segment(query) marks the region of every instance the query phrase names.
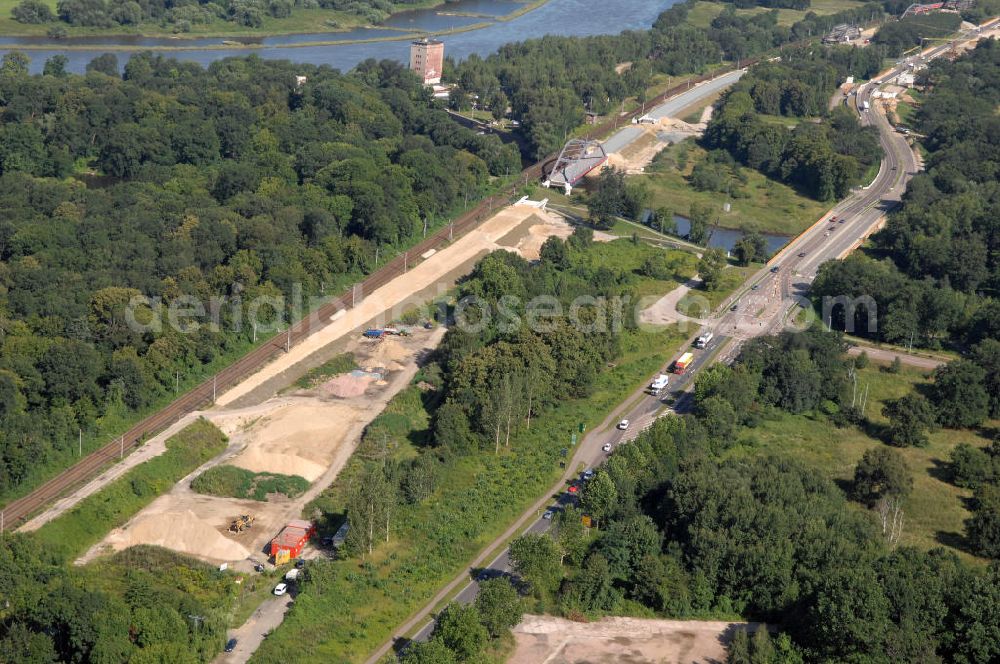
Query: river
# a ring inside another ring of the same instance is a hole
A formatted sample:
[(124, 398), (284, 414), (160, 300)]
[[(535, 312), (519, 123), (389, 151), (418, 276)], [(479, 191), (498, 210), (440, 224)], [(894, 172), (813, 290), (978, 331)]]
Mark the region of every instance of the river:
[(342, 41), (405, 35), (399, 29), (420, 33), (445, 30), (485, 22), (490, 23), (481, 28), (444, 36), (446, 55), (461, 59), (473, 54), (488, 55), (504, 44), (547, 35), (578, 36), (619, 33), (624, 30), (649, 28), (658, 14), (678, 0), (549, 0), (545, 5), (506, 22), (480, 17), (452, 15), (458, 13), (497, 16), (509, 15), (523, 4), (509, 0), (460, 0), (435, 9), (416, 10), (394, 15), (379, 28), (358, 29), (347, 32), (231, 38), (254, 46), (219, 49), (223, 39), (219, 37), (184, 39), (114, 36), (68, 38), (55, 41), (45, 37), (0, 37), (0, 55), (20, 46), (31, 59), (31, 72), (40, 72), (46, 59), (57, 54), (66, 55), (70, 72), (83, 72), (87, 63), (108, 50), (108, 46), (128, 47), (114, 52), (121, 66), (135, 53), (153, 47), (184, 47), (191, 50), (166, 52), (167, 56), (204, 65), (227, 57), (256, 54), (260, 57), (329, 66), (345, 71), (368, 58), (408, 61), (408, 40), (368, 43), (349, 43), (319, 46), (298, 45), (323, 41)]

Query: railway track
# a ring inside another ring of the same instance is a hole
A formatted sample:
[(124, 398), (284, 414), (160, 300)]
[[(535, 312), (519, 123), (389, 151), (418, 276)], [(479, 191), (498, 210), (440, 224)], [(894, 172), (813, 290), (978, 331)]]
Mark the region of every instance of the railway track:
[[(43, 483), (32, 492), (5, 505), (0, 512), (0, 531), (16, 528), (34, 514), (62, 495), (96, 477), (110, 464), (186, 415), (214, 402), (218, 392), (227, 390), (289, 348), (295, 345), (323, 326), (337, 312), (352, 307), (356, 290), (352, 290), (323, 305), (284, 331), (279, 333), (155, 413), (141, 420), (118, 438), (86, 456), (71, 467)], [(409, 261), (408, 256), (418, 257), (431, 250), (442, 248), (473, 229), (496, 209), (510, 202), (515, 192), (514, 188), (508, 193), (494, 194), (482, 200), (478, 204), (401, 255), (395, 257), (356, 286), (361, 294), (373, 292), (417, 264), (420, 260)], [(641, 114), (641, 108), (595, 126), (583, 135), (588, 139), (598, 139)], [(729, 67), (710, 75), (703, 75), (667, 90), (646, 103), (651, 107), (697, 84), (734, 69)], [(521, 176), (527, 181), (541, 178), (544, 164), (557, 156), (549, 155), (523, 170)], [(755, 59), (744, 64), (755, 64)]]

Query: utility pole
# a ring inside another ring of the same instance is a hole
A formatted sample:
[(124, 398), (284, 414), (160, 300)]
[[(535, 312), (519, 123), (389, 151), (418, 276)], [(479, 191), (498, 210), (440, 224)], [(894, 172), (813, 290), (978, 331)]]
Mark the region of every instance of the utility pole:
[(213, 376), (213, 399), (212, 397), (213, 406), (216, 402), (217, 390), (217, 380), (216, 376)]
[(285, 349), (285, 350), (287, 354), (290, 350), (291, 332), (291, 327), (289, 327), (287, 331)]
[(79, 456), (82, 457), (82, 428), (80, 428), (79, 431)]
[[(177, 395), (179, 391), (179, 371), (175, 371), (175, 395)], [(256, 336), (254, 336), (254, 341), (256, 341)], [(256, 332), (256, 328), (254, 331)]]
[(256, 321), (254, 321), (252, 327), (253, 332), (252, 335), (252, 342), (256, 344), (257, 338), (257, 325)]
[(404, 270), (402, 271), (406, 272), (408, 269), (408, 252), (404, 252)]
[(122, 436), (120, 440), (120, 460), (123, 459), (124, 453), (124, 436)]
[(451, 222), (449, 229), (449, 242), (453, 241), (454, 222)]
[[(424, 216), (423, 221), (423, 237), (426, 238), (428, 224), (428, 220), (426, 216)], [(508, 168), (508, 175), (509, 173), (509, 166)]]

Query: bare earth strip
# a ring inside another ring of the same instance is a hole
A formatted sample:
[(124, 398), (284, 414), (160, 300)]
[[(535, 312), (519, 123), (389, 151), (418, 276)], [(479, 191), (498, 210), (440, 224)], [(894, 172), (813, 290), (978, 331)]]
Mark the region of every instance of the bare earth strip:
[(216, 404), (223, 407), (232, 403), (336, 340), (370, 322), (380, 319), (384, 322), (394, 319), (409, 307), (419, 305), (427, 300), (427, 289), (436, 289), (442, 294), (450, 288), (455, 268), (469, 264), (484, 253), (500, 248), (500, 240), (523, 224), (530, 226), (549, 223), (556, 227), (565, 227), (565, 222), (536, 208), (523, 205), (514, 205), (503, 210), (469, 233), (435, 255), (371, 294), (364, 294), (364, 300), (357, 306), (341, 314), (324, 327), (252, 376), (219, 397)]
[(637, 664), (717, 664), (726, 661), (726, 647), (737, 629), (746, 629), (752, 633), (760, 626), (756, 623), (705, 621), (685, 621), (610, 617), (591, 623), (579, 623), (556, 617), (528, 615), (513, 630), (516, 646), (507, 662), (519, 664), (569, 664), (573, 663), (602, 664), (622, 663)]

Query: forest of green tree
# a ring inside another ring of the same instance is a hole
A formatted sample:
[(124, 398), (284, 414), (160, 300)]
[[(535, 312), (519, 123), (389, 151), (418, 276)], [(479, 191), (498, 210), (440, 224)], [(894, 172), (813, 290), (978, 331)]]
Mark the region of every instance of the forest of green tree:
[[(895, 545), (892, 511), (912, 481), (890, 447), (883, 446), (864, 456), (846, 493), (823, 474), (788, 459), (732, 452), (753, 444), (753, 427), (776, 411), (812, 414), (817, 426), (852, 426), (859, 415), (850, 405), (849, 375), (852, 365), (840, 335), (816, 329), (749, 341), (732, 366), (714, 365), (697, 378), (694, 415), (662, 419), (631, 443), (620, 446), (584, 488), (579, 506), (561, 513), (557, 536), (525, 535), (510, 545), (515, 569), (535, 603), (533, 610), (545, 609), (580, 619), (610, 614), (656, 615), (674, 618), (737, 614), (781, 626), (776, 637), (737, 638), (730, 651), (730, 664), (820, 662), (976, 662), (984, 664), (1000, 658), (1000, 564), (972, 567), (944, 549), (925, 551)], [(995, 451), (965, 453), (957, 476), (980, 483)], [(580, 522), (581, 513), (594, 517), (599, 534), (589, 537)], [(851, 499), (873, 508), (870, 515), (849, 505)], [(997, 500), (995, 491), (980, 500)]]
[[(306, 296), (342, 287), (375, 267), (376, 255), (418, 240), (425, 220), (438, 221), (490, 186), (491, 177), (521, 170), (517, 149), (456, 125), (432, 100), (414, 76), (399, 64), (367, 62), (346, 76), (330, 69), (251, 58), (222, 61), (206, 69), (146, 54), (130, 59), (122, 79), (94, 71), (80, 77), (47, 65), (45, 75), (27, 75), (22, 55), (6, 55), (0, 75), (0, 96), (4, 101), (0, 140), (0, 321), (0, 496), (71, 460), (81, 428), (89, 441), (105, 421), (122, 419), (172, 395), (179, 375), (188, 383), (217, 358), (246, 346), (253, 333), (248, 324), (236, 329), (256, 295), (290, 297), (296, 283)], [(225, 299), (216, 329), (206, 325), (184, 334), (167, 320), (170, 303), (190, 300), (208, 308), (212, 297)], [(161, 330), (128, 327), (124, 313), (132, 296), (160, 298), (151, 310), (137, 312), (140, 320), (161, 319)], [(92, 168), (104, 178), (70, 177)], [(306, 75), (307, 83), (297, 88), (296, 75)]]
[[(844, 107), (829, 110), (829, 100), (839, 84), (850, 75), (866, 79), (880, 69), (882, 58), (878, 51), (853, 47), (786, 49), (780, 62), (763, 63), (755, 67), (727, 92), (718, 105), (702, 140), (706, 148), (726, 150), (741, 163), (795, 187), (805, 194), (824, 202), (844, 197), (852, 186), (857, 185), (881, 156), (876, 129), (862, 126), (855, 113)], [(784, 116), (802, 119), (792, 131), (765, 116)]]

